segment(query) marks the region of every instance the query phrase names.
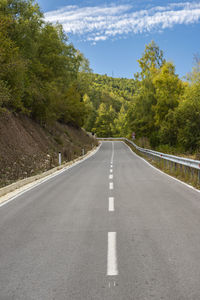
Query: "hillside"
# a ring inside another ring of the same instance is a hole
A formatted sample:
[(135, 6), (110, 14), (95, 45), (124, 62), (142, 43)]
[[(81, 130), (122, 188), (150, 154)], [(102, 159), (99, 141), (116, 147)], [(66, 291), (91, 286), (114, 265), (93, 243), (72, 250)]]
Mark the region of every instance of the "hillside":
[(76, 127), (71, 126), (58, 123), (44, 128), (26, 116), (7, 112), (0, 114), (0, 171), (0, 187), (7, 185), (17, 180), (43, 172), (58, 165), (58, 152), (61, 151), (63, 160), (68, 161), (80, 156), (83, 148), (88, 152), (96, 142), (93, 138), (89, 137), (86, 132)]
[(118, 78), (113, 78), (106, 75), (90, 74), (90, 87), (87, 92), (87, 96), (83, 98), (86, 106), (88, 113), (84, 126), (87, 131), (91, 131), (96, 132), (97, 136), (106, 137), (113, 136), (117, 137), (126, 135), (125, 128), (126, 124), (124, 118), (131, 102), (134, 96), (136, 88), (136, 82), (134, 79)]
[(145, 140), (150, 148), (163, 152), (184, 155), (193, 155), (199, 157), (200, 149), (200, 60), (197, 56), (193, 69), (187, 76), (187, 80), (180, 79), (176, 71), (176, 66), (171, 62), (166, 60), (163, 52), (156, 43), (153, 41), (145, 46), (145, 50), (141, 57), (138, 61), (140, 69), (134, 75), (134, 79), (114, 78), (105, 75), (91, 74), (92, 81), (89, 90), (87, 93), (88, 96), (84, 98), (87, 109), (89, 113), (84, 125), (87, 131), (95, 132), (98, 137), (131, 137), (134, 132), (138, 143)]
[(95, 74), (91, 74), (92, 82), (92, 87), (97, 90), (99, 89), (100, 90), (110, 92), (118, 96), (123, 98), (123, 100), (128, 100), (129, 102), (133, 96), (136, 89), (136, 82), (134, 79), (122, 78), (116, 78), (110, 77), (106, 75)]

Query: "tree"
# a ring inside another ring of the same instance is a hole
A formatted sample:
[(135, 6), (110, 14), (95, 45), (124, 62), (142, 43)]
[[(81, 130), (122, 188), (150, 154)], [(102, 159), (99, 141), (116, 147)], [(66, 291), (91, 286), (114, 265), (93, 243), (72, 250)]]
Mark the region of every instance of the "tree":
[[(89, 90), (87, 93), (93, 106), (94, 111), (90, 111), (87, 118), (86, 118), (84, 127), (90, 131), (95, 127), (95, 121), (98, 117), (98, 110), (103, 102), (109, 111), (111, 105), (112, 108), (110, 113), (115, 116), (110, 125), (112, 134), (118, 137), (121, 131), (120, 126), (123, 108), (127, 111), (128, 103), (132, 100), (134, 92), (136, 88), (135, 81), (134, 79), (118, 78), (113, 78), (106, 75), (93, 74), (89, 74), (90, 78), (90, 85)], [(88, 120), (90, 120), (90, 125), (88, 128)], [(126, 129), (123, 133), (127, 132), (127, 125)], [(94, 125), (91, 127), (92, 123)], [(120, 114), (121, 108), (122, 110)]]
[(1, 107), (5, 107), (7, 106), (9, 102), (11, 97), (10, 94), (8, 87), (7, 87), (5, 82), (1, 80), (0, 81), (0, 109)]
[(5, 106), (10, 109), (20, 111), (29, 115), (36, 120), (43, 124), (57, 120), (70, 122), (77, 126), (82, 126), (86, 113), (85, 106), (83, 102), (83, 96), (88, 87), (83, 80), (85, 74), (90, 72), (89, 63), (80, 52), (76, 50), (72, 44), (68, 43), (68, 39), (63, 30), (62, 26), (58, 24), (54, 25), (44, 21), (43, 15), (38, 5), (32, 0), (2, 0), (0, 4), (0, 84), (1, 88), (0, 105)]
[(165, 60), (163, 57), (163, 52), (153, 40), (147, 46), (146, 44), (145, 50), (141, 58), (141, 59), (138, 60), (139, 65), (141, 69), (141, 72), (136, 74), (136, 78), (140, 77), (139, 78), (143, 79), (152, 75), (156, 69), (160, 69), (165, 62)]
[(25, 63), (22, 57), (20, 56), (19, 49), (9, 36), (8, 32), (13, 25), (13, 21), (11, 17), (4, 15), (0, 10), (0, 70), (1, 92), (1, 105), (7, 107), (16, 109), (23, 109), (23, 104), (22, 106), (21, 98), (23, 94), (23, 80), (25, 72)]
[(152, 108), (155, 103), (155, 96), (154, 87), (151, 80), (146, 78), (147, 79), (143, 80), (139, 85), (138, 83), (138, 88), (133, 98), (133, 100), (129, 106), (128, 113), (128, 120), (130, 131), (131, 133), (132, 131), (136, 132), (138, 137), (150, 137), (152, 133), (155, 129), (154, 118), (154, 112)]
[(194, 57), (194, 65), (192, 69), (192, 73), (191, 71), (188, 75), (187, 73), (187, 78), (189, 82), (194, 83), (200, 83), (200, 56), (199, 54), (195, 54)]
[(178, 131), (178, 141), (179, 145), (181, 145), (187, 150), (191, 151), (191, 152), (195, 150), (200, 149), (200, 85), (198, 82), (187, 87), (181, 102), (179, 106), (176, 111), (176, 119)]
[(181, 81), (175, 73), (175, 68), (173, 64), (169, 62), (167, 62), (159, 69), (157, 73), (153, 78), (153, 82), (155, 89), (156, 105), (154, 106), (155, 116), (155, 124), (156, 126), (160, 126), (170, 110), (174, 110), (178, 105), (180, 96), (183, 92), (183, 85)]
[(154, 146), (159, 143), (157, 135), (157, 130), (155, 122), (154, 123), (155, 112), (154, 108), (156, 104), (156, 92), (155, 87), (153, 81), (160, 68), (164, 65), (165, 61), (163, 57), (163, 53), (155, 43), (153, 40), (150, 44), (145, 47), (145, 50), (142, 56), (138, 61), (141, 69), (141, 71), (135, 75), (136, 81), (136, 88), (132, 103), (129, 107), (128, 113), (127, 113), (129, 128), (129, 132), (135, 131), (138, 137), (146, 137), (150, 138), (151, 145)]
[(98, 110), (98, 116), (95, 123), (93, 130), (99, 137), (112, 137), (113, 135), (114, 130), (115, 130), (114, 126), (115, 112), (111, 105), (108, 110), (107, 106), (103, 103), (101, 103)]
[(83, 101), (85, 105), (87, 113), (85, 116), (84, 125), (84, 129), (85, 127), (86, 131), (91, 132), (93, 128), (97, 117), (97, 113), (95, 109), (94, 108), (92, 101), (91, 101), (89, 96), (86, 93), (83, 98)]
[(118, 117), (114, 120), (115, 126), (115, 136), (118, 137), (125, 137), (127, 134), (127, 116), (125, 106), (125, 104), (122, 104), (120, 111), (117, 116)]

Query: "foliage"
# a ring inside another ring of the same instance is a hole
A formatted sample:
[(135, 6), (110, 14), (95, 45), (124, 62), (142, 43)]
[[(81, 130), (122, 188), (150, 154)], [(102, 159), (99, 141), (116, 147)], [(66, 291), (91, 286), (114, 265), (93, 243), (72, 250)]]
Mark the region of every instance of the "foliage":
[(42, 124), (56, 121), (73, 124), (75, 126), (84, 126), (86, 130), (94, 132), (99, 136), (106, 137), (113, 136), (117, 137), (122, 136), (130, 137), (134, 130), (138, 139), (148, 139), (152, 148), (181, 149), (188, 151), (199, 151), (200, 147), (200, 60), (198, 55), (195, 56), (195, 64), (191, 73), (187, 76), (188, 82), (183, 82), (175, 72), (174, 64), (165, 60), (163, 52), (154, 41), (147, 45), (144, 52), (139, 60), (140, 72), (135, 74), (134, 79), (114, 78), (104, 75), (93, 74), (89, 66), (89, 62), (73, 45), (69, 43), (61, 25), (57, 24), (46, 23), (39, 7), (33, 0), (1, 0), (0, 5), (0, 110), (8, 109), (26, 114)]
[(87, 103), (89, 114), (86, 123), (87, 130), (91, 131), (95, 131), (98, 136), (106, 137), (113, 136), (117, 137), (124, 136), (130, 138), (134, 131), (138, 140), (149, 140), (150, 146), (156, 149), (163, 149), (174, 153), (182, 151), (186, 151), (195, 152), (200, 151), (200, 62), (199, 55), (195, 56), (195, 65), (188, 77), (188, 82), (182, 81), (175, 72), (175, 67), (173, 63), (165, 60), (162, 50), (153, 41), (145, 47), (145, 50), (138, 62), (141, 70), (135, 74), (135, 79), (113, 78), (103, 75), (91, 74), (92, 79), (88, 95)]
[[(89, 89), (87, 93), (87, 110), (89, 112), (86, 118), (84, 126), (86, 130), (95, 132), (99, 137), (102, 133), (105, 137), (114, 136), (125, 135), (125, 121), (122, 125), (122, 120), (126, 121), (125, 120), (128, 107), (129, 103), (133, 96), (135, 89), (135, 80), (131, 79), (121, 78), (113, 78), (106, 75), (90, 74), (90, 85)], [(111, 117), (107, 116), (110, 112)], [(100, 126), (101, 130), (97, 127)], [(108, 129), (106, 132), (106, 128)]]
[(165, 63), (165, 59), (163, 57), (163, 51), (156, 45), (154, 41), (151, 41), (150, 44), (146, 45), (145, 50), (145, 51), (142, 56), (138, 61), (141, 71), (140, 73), (136, 73), (136, 78), (140, 78), (143, 79), (151, 76), (154, 71), (160, 69), (163, 65)]
[(72, 44), (68, 43), (68, 39), (63, 30), (62, 26), (44, 22), (43, 15), (38, 5), (32, 0), (5, 0), (0, 2), (0, 91), (0, 106), (5, 107), (14, 111), (20, 111), (29, 115), (43, 124), (47, 122), (52, 122), (56, 120), (67, 123), (71, 123), (77, 126), (83, 126), (86, 110), (83, 97), (88, 88), (89, 82), (88, 78), (90, 71), (88, 62), (80, 52), (76, 50)]
[(165, 63), (159, 70), (157, 74), (155, 75), (153, 79), (153, 83), (155, 88), (155, 92), (156, 104), (154, 108), (155, 112), (155, 125), (160, 126), (170, 110), (174, 110), (178, 105), (181, 93), (182, 93), (183, 89), (183, 85), (181, 81), (175, 73), (175, 68), (173, 64), (171, 63)]
[(151, 43), (145, 47), (145, 52), (139, 62), (141, 68), (141, 72), (136, 74), (137, 82), (137, 88), (127, 114), (129, 127), (129, 137), (131, 131), (135, 131), (138, 137), (144, 137), (148, 138), (152, 147), (158, 149), (171, 147), (176, 148), (178, 152), (181, 148), (181, 151), (188, 151), (192, 152), (200, 149), (200, 67), (199, 61), (196, 57), (196, 64), (188, 78), (191, 84), (181, 81), (175, 73), (175, 67), (171, 62), (167, 62), (163, 57), (163, 54), (155, 43)]
[(105, 103), (101, 103), (98, 110), (98, 114), (93, 130), (99, 136), (103, 137), (112, 136), (114, 131), (113, 122), (113, 121), (115, 118), (115, 112), (111, 105), (108, 110)]
[(195, 84), (188, 86), (182, 99), (179, 106), (176, 111), (176, 119), (178, 130), (178, 144), (183, 145), (185, 149), (191, 152), (195, 150), (200, 150), (200, 86), (197, 82)]

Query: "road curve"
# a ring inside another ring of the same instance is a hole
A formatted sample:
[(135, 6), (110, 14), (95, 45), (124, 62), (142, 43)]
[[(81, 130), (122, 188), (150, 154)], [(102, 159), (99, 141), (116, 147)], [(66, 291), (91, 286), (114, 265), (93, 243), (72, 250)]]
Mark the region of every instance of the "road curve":
[(0, 208), (0, 300), (126, 300), (162, 299), (167, 300), (200, 300), (200, 194), (151, 167), (134, 154), (130, 150), (123, 142), (103, 142), (101, 147), (96, 154), (78, 165), (27, 192)]

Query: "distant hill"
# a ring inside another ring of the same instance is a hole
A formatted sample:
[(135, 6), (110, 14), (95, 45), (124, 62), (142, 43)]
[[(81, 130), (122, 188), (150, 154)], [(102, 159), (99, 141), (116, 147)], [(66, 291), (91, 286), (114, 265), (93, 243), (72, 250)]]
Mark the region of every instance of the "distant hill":
[(133, 79), (119, 78), (115, 78), (104, 75), (94, 74), (90, 74), (90, 86), (85, 97), (84, 101), (87, 108), (88, 114), (87, 118), (85, 120), (84, 126), (86, 130), (95, 132), (99, 136), (104, 137), (126, 135), (125, 129), (126, 125), (125, 122), (126, 116), (129, 106), (133, 99), (134, 94), (136, 89), (136, 81)]
[(130, 100), (134, 93), (136, 88), (136, 84), (134, 79), (120, 78), (118, 78), (110, 77), (106, 75), (93, 74), (91, 75), (92, 79), (92, 86), (99, 88), (103, 90), (107, 90), (111, 92), (115, 93), (122, 97), (126, 100)]

